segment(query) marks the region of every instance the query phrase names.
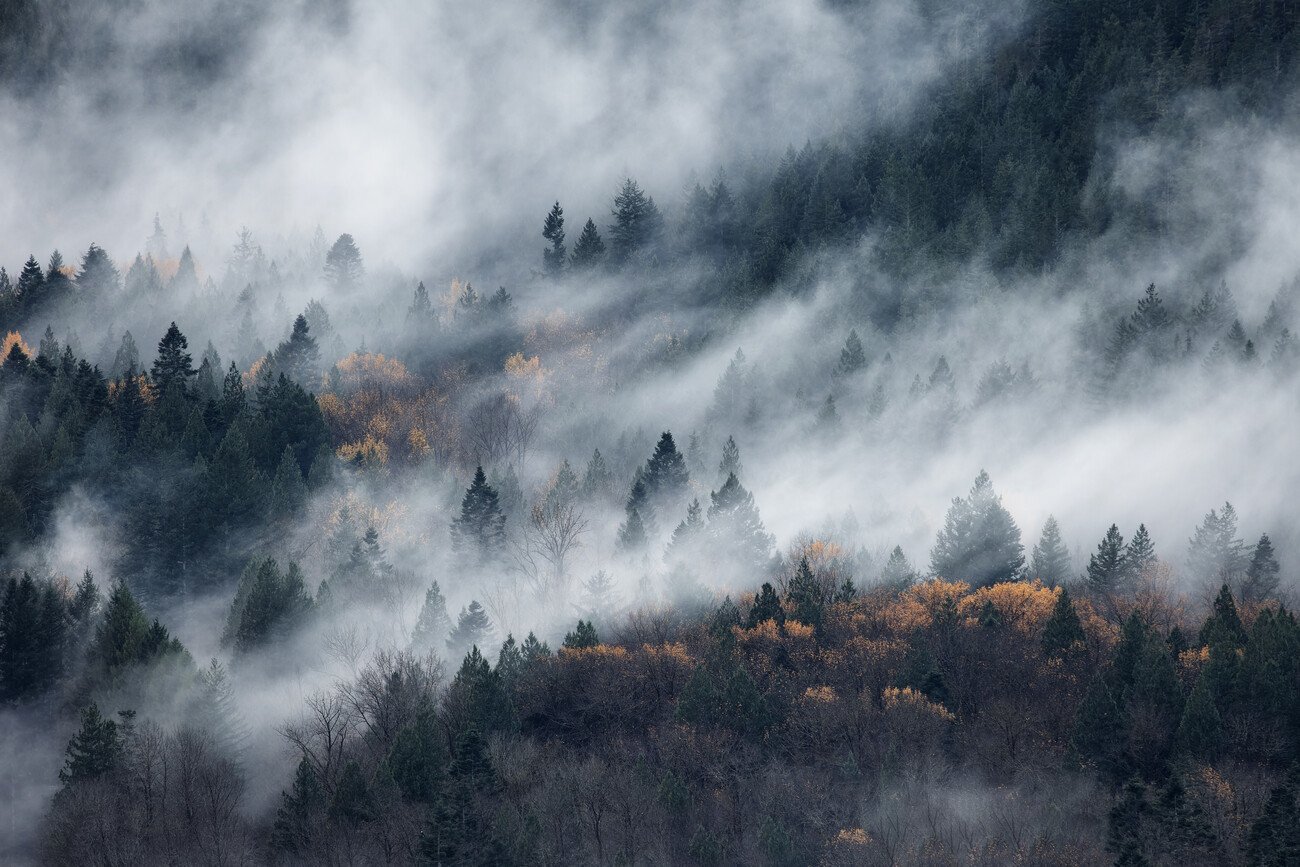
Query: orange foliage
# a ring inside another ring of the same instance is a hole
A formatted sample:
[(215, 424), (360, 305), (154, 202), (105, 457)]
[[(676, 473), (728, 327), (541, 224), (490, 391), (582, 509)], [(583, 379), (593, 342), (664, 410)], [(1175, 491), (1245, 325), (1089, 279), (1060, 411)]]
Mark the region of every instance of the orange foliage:
[(33, 357), (33, 352), (30, 346), (25, 343), (18, 331), (9, 331), (5, 336), (3, 341), (0, 345), (0, 366), (3, 366), (4, 363), (14, 345), (18, 345), (29, 359)]
[(1026, 635), (1035, 634), (1040, 631), (1050, 616), (1059, 592), (1046, 587), (1039, 581), (1030, 582), (1006, 582), (979, 589), (959, 601), (958, 611), (969, 625), (975, 625), (986, 603), (992, 603), (1002, 617), (1004, 623)]
[(933, 617), (946, 609), (955, 609), (957, 602), (970, 590), (969, 583), (958, 581), (947, 581), (941, 578), (935, 578), (930, 580), (917, 583), (902, 594), (903, 598), (912, 600), (919, 604)]
[(416, 462), (430, 459), (445, 462), (454, 458), (460, 443), (460, 427), (451, 411), (448, 390), (431, 387), (419, 388), (419, 384), (400, 361), (379, 354), (353, 353), (338, 362), (336, 375), (331, 377), (331, 389), (319, 395), (317, 400), (341, 457), (352, 460), (359, 452), (381, 462), (400, 461)]
[(394, 358), (388, 358), (381, 354), (353, 352), (339, 361), (335, 366), (338, 372), (337, 383), (339, 390), (346, 392), (373, 387), (384, 389), (406, 389), (412, 387), (416, 382), (402, 362)]

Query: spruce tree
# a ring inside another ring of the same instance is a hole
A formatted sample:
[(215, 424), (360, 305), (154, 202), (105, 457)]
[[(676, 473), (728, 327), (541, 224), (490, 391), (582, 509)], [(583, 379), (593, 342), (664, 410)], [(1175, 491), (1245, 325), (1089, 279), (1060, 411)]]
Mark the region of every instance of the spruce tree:
[(652, 198), (646, 195), (634, 180), (627, 178), (615, 198), (613, 211), (614, 223), (608, 228), (611, 239), (611, 258), (616, 265), (621, 265), (657, 241), (663, 225), (663, 219)]
[(506, 517), (502, 514), (497, 491), (488, 484), (483, 470), (480, 465), (476, 470), (474, 478), (461, 502), (461, 513), (452, 523), (452, 548), (462, 556), (478, 563), (489, 563), (499, 558), (504, 553)]
[(864, 349), (860, 339), (855, 329), (851, 329), (844, 347), (841, 351), (839, 361), (835, 371), (841, 375), (851, 375), (861, 370), (866, 364), (866, 359)]
[(588, 463), (585, 470), (581, 489), (583, 498), (589, 501), (602, 499), (610, 495), (613, 482), (613, 476), (599, 450), (596, 449)]
[(374, 821), (377, 817), (377, 807), (357, 760), (349, 760), (345, 765), (337, 783), (328, 808), (328, 816), (335, 821), (356, 825)]
[(117, 723), (102, 716), (97, 705), (93, 702), (81, 710), (81, 727), (67, 745), (65, 763), (59, 774), (60, 781), (67, 786), (79, 781), (99, 777), (115, 769), (122, 759), (124, 747)]
[(1089, 586), (1095, 592), (1101, 594), (1112, 593), (1123, 589), (1128, 573), (1128, 567), (1125, 559), (1124, 542), (1116, 524), (1112, 524), (1102, 541), (1098, 545), (1097, 552), (1091, 555), (1086, 575)]
[(1186, 702), (1176, 735), (1176, 741), (1180, 750), (1189, 756), (1207, 762), (1214, 760), (1222, 746), (1224, 736), (1222, 722), (1206, 677), (1202, 676), (1197, 682)]
[(883, 586), (897, 592), (905, 589), (915, 582), (917, 575), (912, 565), (908, 560), (900, 546), (895, 546), (883, 568), (880, 579)]
[(711, 503), (707, 511), (708, 521), (707, 532), (714, 546), (711, 553), (720, 562), (750, 575), (761, 574), (770, 564), (774, 539), (764, 528), (752, 496), (732, 473), (720, 489), (710, 494)]
[(751, 629), (769, 620), (774, 620), (779, 625), (783, 625), (785, 621), (785, 613), (775, 589), (770, 583), (764, 582), (760, 589), (750, 610), (746, 626)]
[(563, 647), (576, 650), (596, 647), (601, 643), (593, 623), (587, 621), (579, 620), (575, 629), (565, 635)]
[(689, 476), (683, 456), (677, 449), (671, 433), (663, 432), (652, 455), (647, 462), (641, 477), (646, 489), (646, 494), (658, 508), (675, 504), (685, 495), (689, 482)]
[(182, 393), (186, 391), (190, 379), (196, 372), (192, 364), (192, 359), (188, 351), (188, 342), (173, 320), (158, 346), (158, 355), (153, 364), (151, 371), (151, 378), (161, 394), (174, 387)]
[(741, 474), (742, 466), (738, 447), (733, 436), (729, 435), (723, 446), (721, 458), (718, 467), (718, 478), (720, 484), (724, 483), (729, 476), (734, 475), (738, 478)]
[(1082, 626), (1067, 589), (1061, 588), (1057, 596), (1052, 613), (1045, 625), (1041, 643), (1044, 654), (1050, 658), (1066, 657), (1076, 646), (1080, 646), (1087, 640)]
[(438, 582), (434, 581), (429, 588), (412, 634), (412, 647), (423, 654), (443, 646), (452, 633), (452, 625), (446, 607), (446, 601), (440, 589)]
[(605, 245), (593, 220), (588, 219), (574, 247), (572, 257), (572, 265), (575, 270), (589, 270), (596, 267), (603, 261), (605, 254)]
[(1072, 749), (1083, 760), (1095, 763), (1100, 771), (1112, 779), (1118, 779), (1128, 772), (1129, 764), (1123, 751), (1124, 723), (1120, 708), (1104, 677), (1098, 676), (1093, 679), (1077, 711), (1070, 741)]
[(274, 519), (288, 520), (295, 516), (307, 499), (307, 489), (297, 459), (291, 446), (286, 446), (281, 456), (271, 487), (269, 501), (269, 512)]
[(993, 489), (988, 474), (981, 470), (968, 497), (954, 499), (931, 554), (931, 569), (935, 575), (951, 580), (964, 580), (977, 587), (1018, 579), (1025, 564), (1019, 529)]
[(1140, 524), (1127, 546), (1123, 557), (1126, 570), (1125, 580), (1131, 586), (1137, 582), (1157, 559), (1155, 552), (1154, 545), (1144, 524)]
[(316, 339), (310, 334), (310, 327), (305, 316), (300, 313), (294, 321), (289, 338), (278, 345), (272, 356), (272, 365), (275, 371), (284, 374), (304, 387), (311, 388), (315, 386), (319, 377), (318, 369), (320, 352)]
[(543, 263), (545, 274), (554, 277), (562, 273), (567, 260), (567, 250), (565, 245), (564, 218), (560, 204), (557, 200), (545, 219), (542, 234), (551, 246), (543, 251)]
[(472, 647), (486, 646), (494, 628), (483, 606), (475, 599), (466, 607), (461, 609), (457, 621), (446, 642), (448, 649), (456, 653), (463, 652)]
[(1049, 587), (1059, 586), (1069, 578), (1070, 570), (1070, 556), (1061, 536), (1058, 522), (1053, 516), (1049, 516), (1044, 525), (1039, 541), (1035, 546), (1032, 553), (1032, 572), (1035, 577)]
[(325, 810), (326, 800), (315, 771), (304, 753), (296, 767), (294, 780), (289, 791), (281, 791), (282, 802), (277, 812), (272, 833), (272, 842), (277, 849), (296, 855), (305, 855), (315, 838), (317, 825)]
[(427, 698), (421, 701), (412, 723), (399, 731), (384, 761), (386, 771), (406, 798), (419, 804), (432, 804), (437, 798), (447, 763), (446, 748), (433, 702)]
[(824, 610), (824, 603), (820, 586), (805, 556), (800, 558), (800, 562), (794, 574), (788, 583), (786, 597), (792, 608), (792, 618), (801, 623), (820, 629)]
[(325, 256), (324, 275), (327, 283), (339, 294), (348, 294), (359, 288), (365, 277), (361, 254), (352, 236), (346, 233), (339, 236)]
[(1275, 597), (1278, 591), (1280, 566), (1276, 558), (1271, 541), (1267, 533), (1262, 535), (1254, 548), (1242, 585), (1243, 601), (1258, 603)]

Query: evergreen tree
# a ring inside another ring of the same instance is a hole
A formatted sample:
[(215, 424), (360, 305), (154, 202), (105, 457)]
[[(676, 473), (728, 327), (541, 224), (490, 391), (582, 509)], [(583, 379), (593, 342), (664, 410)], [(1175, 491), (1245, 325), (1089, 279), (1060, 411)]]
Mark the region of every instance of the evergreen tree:
[(121, 278), (119, 272), (109, 256), (103, 249), (92, 243), (83, 257), (80, 269), (76, 278), (76, 287), (81, 297), (95, 304), (103, 304), (113, 300), (121, 287)]
[(1253, 867), (1291, 867), (1300, 862), (1300, 809), (1297, 805), (1297, 793), (1296, 776), (1293, 770), (1283, 784), (1273, 788), (1261, 814), (1252, 825), (1249, 832), (1246, 849), (1247, 863)]
[(1203, 675), (1197, 682), (1186, 703), (1176, 736), (1180, 750), (1191, 756), (1208, 762), (1214, 760), (1222, 746), (1223, 740), (1222, 722), (1206, 679)]
[(399, 731), (384, 762), (386, 770), (406, 798), (419, 804), (431, 804), (436, 800), (442, 781), (447, 761), (445, 743), (440, 730), (433, 701), (426, 699), (421, 701), (412, 723)]
[(1099, 676), (1094, 678), (1080, 705), (1074, 722), (1070, 746), (1081, 759), (1095, 763), (1100, 771), (1113, 779), (1121, 778), (1128, 770), (1129, 765), (1122, 747), (1123, 742), (1124, 724), (1120, 708), (1104, 677)]
[(286, 446), (282, 454), (270, 491), (269, 510), (272, 517), (283, 520), (287, 520), (295, 516), (307, 499), (307, 487), (303, 479), (300, 468), (292, 447)]
[(1049, 587), (1059, 586), (1068, 579), (1070, 572), (1070, 556), (1061, 536), (1058, 522), (1053, 516), (1049, 516), (1044, 525), (1039, 541), (1035, 546), (1032, 553), (1032, 572), (1035, 577)]
[(47, 582), (42, 588), (25, 571), (21, 578), (10, 578), (0, 588), (0, 700), (24, 700), (50, 689), (62, 671), (65, 636), (65, 608), (61, 595)]
[(1240, 648), (1246, 645), (1247, 636), (1236, 607), (1234, 598), (1227, 584), (1223, 584), (1214, 601), (1212, 612), (1203, 625), (1199, 635), (1200, 646), (1211, 647), (1220, 644), (1232, 648)]
[(584, 475), (582, 485), (582, 496), (588, 500), (598, 500), (610, 496), (613, 482), (613, 476), (599, 450), (596, 449), (588, 463)]
[(63, 259), (59, 251), (55, 249), (45, 270), (45, 283), (44, 292), (47, 304), (53, 306), (72, 300), (76, 289), (66, 270)]
[(977, 587), (1018, 579), (1024, 566), (1023, 546), (1020, 541), (1020, 531), (994, 491), (987, 473), (981, 470), (968, 497), (954, 499), (931, 554), (931, 569), (934, 574), (952, 580), (965, 580)]
[(908, 561), (900, 545), (894, 547), (882, 571), (881, 580), (882, 585), (894, 591), (900, 591), (905, 589), (915, 582), (917, 576), (912, 564)]
[(621, 265), (657, 241), (663, 225), (663, 219), (652, 198), (646, 195), (635, 181), (627, 178), (615, 198), (613, 211), (614, 223), (608, 228), (611, 239), (611, 256), (615, 264)]
[(325, 256), (324, 275), (327, 283), (339, 294), (349, 294), (360, 287), (365, 275), (361, 255), (351, 235), (346, 233), (339, 236)]
[(296, 855), (305, 855), (314, 839), (317, 824), (325, 809), (326, 799), (313, 768), (304, 753), (297, 766), (291, 790), (281, 792), (282, 803), (277, 812), (272, 834), (272, 841), (277, 849)]
[(654, 506), (654, 511), (662, 511), (678, 503), (685, 496), (689, 483), (689, 476), (683, 456), (676, 448), (671, 432), (663, 432), (652, 455), (648, 460), (639, 481), (644, 483), (646, 494)]
[(792, 608), (793, 619), (801, 623), (820, 629), (824, 610), (824, 602), (821, 588), (805, 556), (801, 558), (798, 566), (787, 587), (786, 597)]
[(412, 635), (412, 645), (416, 650), (427, 653), (443, 645), (452, 634), (452, 625), (446, 607), (446, 601), (440, 589), (438, 582), (434, 581), (426, 592), (426, 596)]
[(1046, 656), (1059, 658), (1064, 657), (1075, 647), (1084, 643), (1086, 639), (1082, 626), (1067, 589), (1062, 588), (1057, 595), (1052, 613), (1045, 625), (1041, 645)]
[(37, 261), (33, 255), (29, 257), (20, 272), (14, 288), (18, 306), (28, 316), (42, 312), (46, 306), (45, 287), (45, 278)]
[(1229, 582), (1247, 565), (1243, 542), (1237, 536), (1237, 514), (1230, 503), (1225, 503), (1222, 511), (1210, 510), (1190, 541), (1187, 561), (1194, 578), (1204, 584)]
[(299, 314), (294, 321), (290, 337), (276, 348), (272, 356), (272, 367), (305, 387), (312, 387), (319, 377), (318, 368), (320, 352), (315, 338), (311, 336), (308, 321), (304, 315)]
[(746, 626), (751, 629), (769, 620), (775, 620), (778, 625), (783, 625), (785, 621), (785, 613), (774, 588), (770, 583), (764, 582), (750, 610)]
[(242, 753), (248, 734), (236, 704), (233, 684), (225, 668), (217, 659), (213, 658), (207, 667), (199, 672), (197, 693), (192, 717), (196, 725), (209, 736), (224, 756), (237, 760)]
[(191, 377), (195, 374), (188, 348), (188, 342), (173, 320), (158, 346), (158, 355), (152, 366), (151, 377), (160, 393), (165, 393), (170, 389), (175, 388), (184, 393)]
[(67, 745), (64, 767), (59, 771), (59, 778), (65, 787), (82, 780), (99, 777), (115, 769), (123, 757), (124, 745), (117, 722), (102, 716), (97, 705), (93, 702), (81, 710), (81, 727)]
[(498, 500), (498, 493), (487, 482), (483, 469), (480, 465), (476, 470), (475, 476), (462, 501), (460, 516), (452, 521), (452, 546), (457, 553), (483, 564), (498, 559), (503, 552), (505, 541), (505, 517), (502, 513)]
[(864, 349), (860, 339), (855, 329), (851, 329), (844, 347), (841, 351), (839, 361), (835, 371), (841, 375), (852, 375), (865, 367), (866, 361)]
[(712, 554), (720, 562), (750, 575), (760, 574), (767, 569), (771, 559), (774, 540), (765, 530), (752, 496), (732, 473), (719, 490), (710, 494), (711, 503), (707, 511), (708, 521), (708, 534), (714, 545)]
[(605, 252), (605, 245), (593, 220), (588, 219), (574, 247), (571, 264), (575, 270), (589, 270), (596, 267), (604, 260)]
[(718, 474), (719, 484), (724, 483), (729, 476), (734, 475), (739, 478), (742, 468), (738, 447), (733, 436), (729, 435), (723, 446), (721, 458), (718, 467)]
[(1242, 586), (1243, 601), (1258, 603), (1275, 597), (1278, 591), (1280, 566), (1275, 556), (1273, 547), (1268, 534), (1263, 534), (1255, 546)]
[(213, 527), (230, 528), (244, 524), (261, 514), (265, 492), (265, 481), (254, 462), (242, 425), (236, 424), (229, 429), (214, 453), (207, 472), (207, 508)]
[(625, 521), (619, 526), (617, 540), (619, 550), (627, 552), (634, 552), (643, 549), (648, 541), (646, 528), (640, 514), (640, 510), (631, 506), (627, 511)]
[(457, 622), (446, 642), (448, 649), (454, 652), (462, 652), (471, 647), (486, 646), (490, 639), (493, 629), (491, 621), (481, 604), (475, 600), (466, 607), (461, 609)]
[(1125, 564), (1126, 572), (1125, 580), (1129, 585), (1134, 585), (1157, 559), (1153, 543), (1144, 524), (1140, 524), (1124, 551), (1123, 559)]
[(551, 246), (543, 251), (543, 264), (545, 273), (550, 276), (558, 276), (564, 269), (568, 256), (565, 244), (564, 220), (563, 211), (557, 200), (545, 219), (542, 234)]
[(328, 808), (328, 815), (333, 821), (357, 825), (377, 819), (377, 808), (359, 764), (354, 760), (349, 760), (344, 766)]
[(579, 620), (575, 629), (565, 635), (563, 646), (569, 649), (584, 649), (596, 647), (600, 644), (599, 638), (593, 623), (587, 621)]
[(1129, 573), (1127, 561), (1125, 560), (1124, 541), (1116, 525), (1112, 524), (1102, 541), (1098, 545), (1097, 552), (1091, 556), (1086, 575), (1089, 585), (1093, 591), (1102, 594), (1111, 593), (1121, 590)]

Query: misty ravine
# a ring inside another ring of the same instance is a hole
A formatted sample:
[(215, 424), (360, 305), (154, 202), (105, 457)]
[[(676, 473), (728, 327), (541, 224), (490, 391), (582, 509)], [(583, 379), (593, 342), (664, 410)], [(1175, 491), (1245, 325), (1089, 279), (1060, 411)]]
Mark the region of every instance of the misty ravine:
[(0, 863), (72, 865), (1300, 865), (1300, 439), (1300, 6), (1285, 0), (679, 0), (650, 4), (547, 0), (470, 4), (336, 0), (314, 3), (0, 0), (0, 461)]

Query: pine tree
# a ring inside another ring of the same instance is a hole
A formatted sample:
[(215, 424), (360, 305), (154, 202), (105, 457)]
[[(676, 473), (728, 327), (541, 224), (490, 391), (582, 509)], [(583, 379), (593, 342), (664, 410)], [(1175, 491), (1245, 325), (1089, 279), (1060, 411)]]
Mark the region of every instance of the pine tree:
[(192, 359), (188, 351), (188, 342), (173, 320), (158, 346), (158, 355), (152, 366), (151, 377), (161, 394), (175, 387), (184, 394), (191, 378), (196, 372), (192, 365)]
[(719, 490), (710, 494), (711, 503), (707, 511), (708, 521), (707, 533), (714, 545), (712, 554), (718, 561), (749, 575), (761, 574), (770, 564), (774, 539), (764, 528), (752, 495), (741, 484), (733, 473)]
[(1020, 541), (1020, 531), (994, 491), (987, 473), (981, 470), (967, 498), (955, 498), (948, 512), (931, 554), (931, 569), (934, 574), (952, 580), (965, 580), (977, 587), (1018, 579), (1024, 566), (1023, 546)]
[(1237, 514), (1230, 503), (1225, 503), (1221, 511), (1211, 510), (1206, 516), (1189, 543), (1187, 562), (1195, 579), (1203, 584), (1230, 582), (1247, 564), (1243, 543), (1237, 536)]
[(18, 305), (25, 315), (30, 316), (44, 311), (47, 300), (45, 296), (45, 278), (40, 266), (34, 256), (29, 257), (20, 272), (14, 290)]
[(547, 275), (554, 277), (562, 273), (566, 263), (568, 254), (565, 244), (564, 220), (563, 211), (557, 200), (545, 219), (542, 235), (550, 244), (549, 248), (543, 250), (543, 260), (544, 270)]
[(1211, 647), (1220, 644), (1232, 648), (1240, 648), (1246, 645), (1247, 636), (1236, 607), (1234, 598), (1226, 582), (1221, 588), (1214, 601), (1212, 613), (1203, 625), (1199, 635), (1200, 646)]
[(1062, 588), (1057, 595), (1052, 613), (1045, 625), (1041, 645), (1045, 655), (1051, 658), (1066, 657), (1076, 646), (1080, 646), (1087, 640), (1082, 626), (1067, 589)]
[(438, 582), (434, 581), (427, 591), (424, 602), (412, 634), (412, 645), (416, 650), (426, 653), (443, 646), (452, 633), (452, 625), (446, 607), (446, 601), (440, 589)]
[(294, 320), (290, 337), (279, 345), (272, 355), (272, 367), (277, 372), (282, 373), (305, 387), (315, 386), (319, 376), (318, 368), (320, 352), (315, 338), (311, 336), (308, 321), (304, 315), (300, 314)]
[(1209, 762), (1215, 759), (1223, 743), (1223, 725), (1206, 678), (1202, 676), (1197, 682), (1186, 703), (1176, 736), (1180, 750), (1192, 757)]
[(377, 818), (377, 808), (359, 764), (354, 760), (349, 760), (345, 765), (338, 781), (328, 809), (328, 815), (333, 821), (354, 824), (367, 823)]
[(76, 287), (81, 297), (95, 304), (104, 304), (114, 299), (121, 287), (121, 279), (120, 274), (109, 256), (103, 249), (92, 243), (83, 257), (80, 270), (76, 278)]
[(433, 702), (426, 699), (421, 701), (412, 723), (399, 731), (385, 760), (385, 768), (405, 798), (420, 804), (431, 804), (436, 800), (443, 778), (447, 761), (446, 750)]
[(225, 667), (214, 657), (207, 667), (199, 672), (197, 692), (192, 717), (198, 728), (209, 736), (224, 756), (236, 760), (241, 756), (248, 734), (236, 703), (234, 688)]
[(603, 261), (605, 253), (605, 245), (593, 220), (588, 219), (573, 250), (572, 259), (572, 265), (575, 270), (589, 270), (596, 267)]
[(1247, 863), (1253, 867), (1291, 867), (1300, 862), (1300, 809), (1297, 804), (1297, 786), (1294, 769), (1283, 784), (1273, 788), (1262, 812), (1252, 825), (1249, 832), (1246, 849)]
[(611, 239), (611, 256), (615, 264), (621, 265), (657, 241), (663, 225), (663, 219), (652, 198), (647, 196), (635, 181), (627, 178), (615, 198), (613, 211), (614, 223), (608, 228)]
[(751, 629), (769, 620), (775, 620), (778, 625), (783, 625), (785, 621), (785, 613), (774, 588), (770, 583), (764, 582), (750, 610), (746, 626)]
[(582, 485), (582, 495), (587, 501), (604, 499), (610, 495), (613, 481), (613, 476), (599, 450), (596, 449), (588, 463), (584, 475)]
[(1127, 546), (1123, 556), (1126, 570), (1125, 581), (1130, 585), (1134, 585), (1157, 560), (1153, 543), (1144, 524), (1140, 524)]
[(1242, 586), (1242, 596), (1244, 601), (1258, 603), (1275, 597), (1278, 591), (1280, 566), (1275, 556), (1273, 547), (1268, 534), (1263, 534), (1255, 546)]
[(884, 567), (880, 578), (882, 585), (894, 591), (901, 591), (912, 585), (916, 579), (916, 573), (912, 565), (908, 560), (900, 546), (895, 546)]
[(282, 803), (277, 812), (272, 834), (273, 843), (277, 849), (297, 855), (305, 855), (316, 835), (316, 826), (325, 809), (326, 799), (313, 768), (304, 753), (297, 765), (293, 783), (289, 791), (281, 791)]
[(0, 586), (0, 653), (0, 699), (21, 700), (35, 696), (49, 689), (62, 672), (65, 635), (65, 607), (61, 596), (51, 584), (38, 585), (25, 571), (21, 578), (12, 578)]
[(800, 562), (787, 587), (786, 598), (793, 608), (792, 617), (798, 622), (820, 629), (824, 610), (824, 602), (821, 588), (805, 556), (800, 558)]
[(327, 283), (339, 294), (348, 294), (359, 288), (365, 277), (361, 254), (352, 236), (346, 233), (339, 236), (325, 256), (324, 275)]
[(265, 481), (254, 462), (242, 425), (236, 424), (229, 429), (214, 453), (207, 474), (207, 504), (214, 527), (234, 527), (251, 520), (261, 513), (265, 492)]
[(563, 646), (570, 649), (586, 649), (598, 646), (600, 642), (597, 632), (593, 624), (588, 621), (579, 620), (575, 629), (565, 635)]
[(454, 652), (462, 652), (471, 647), (487, 646), (494, 628), (490, 619), (480, 603), (474, 599), (467, 608), (462, 608), (456, 622), (446, 642), (448, 649)]
[(841, 375), (852, 375), (865, 367), (866, 361), (864, 349), (860, 339), (855, 329), (851, 329), (844, 347), (841, 351), (839, 361), (835, 371)]
[(723, 446), (721, 458), (718, 467), (718, 478), (720, 484), (724, 483), (729, 476), (734, 475), (738, 478), (741, 474), (742, 468), (738, 447), (733, 436), (729, 435)]
[(1039, 541), (1035, 546), (1032, 553), (1032, 572), (1035, 577), (1049, 587), (1059, 586), (1068, 579), (1070, 572), (1070, 556), (1060, 534), (1059, 524), (1053, 516), (1049, 516), (1044, 525)]
[(269, 510), (272, 517), (283, 520), (287, 520), (295, 516), (307, 499), (307, 489), (297, 459), (291, 446), (286, 446), (282, 453), (270, 491)]
[(626, 513), (626, 520), (619, 526), (617, 539), (619, 550), (626, 552), (634, 552), (643, 549), (648, 541), (647, 531), (640, 514), (640, 510), (631, 506)]
[(1102, 772), (1113, 779), (1118, 779), (1128, 772), (1128, 762), (1122, 751), (1124, 724), (1120, 708), (1104, 677), (1097, 676), (1092, 681), (1077, 711), (1071, 738), (1071, 747), (1078, 756), (1086, 761), (1094, 762)]
[(452, 521), (452, 546), (457, 553), (481, 563), (492, 562), (501, 556), (505, 542), (505, 517), (502, 513), (498, 500), (498, 493), (487, 482), (483, 469), (480, 465), (476, 470), (475, 476), (462, 501), (460, 516)]
[(82, 780), (99, 777), (115, 769), (122, 759), (124, 746), (116, 721), (102, 717), (97, 704), (92, 702), (81, 711), (81, 727), (67, 745), (65, 763), (59, 774), (60, 781), (66, 786)]
[(618, 601), (613, 577), (603, 569), (595, 573), (582, 583), (583, 598), (582, 606), (590, 620), (604, 622), (614, 614), (618, 606)]
[(671, 432), (663, 432), (652, 455), (648, 460), (641, 478), (646, 489), (646, 494), (654, 503), (657, 509), (676, 503), (685, 495), (689, 482), (689, 477), (684, 458), (676, 448)]
[(1129, 571), (1124, 554), (1124, 541), (1116, 525), (1112, 524), (1102, 541), (1098, 545), (1098, 551), (1091, 556), (1086, 575), (1088, 583), (1094, 592), (1105, 594), (1115, 592), (1122, 589)]

